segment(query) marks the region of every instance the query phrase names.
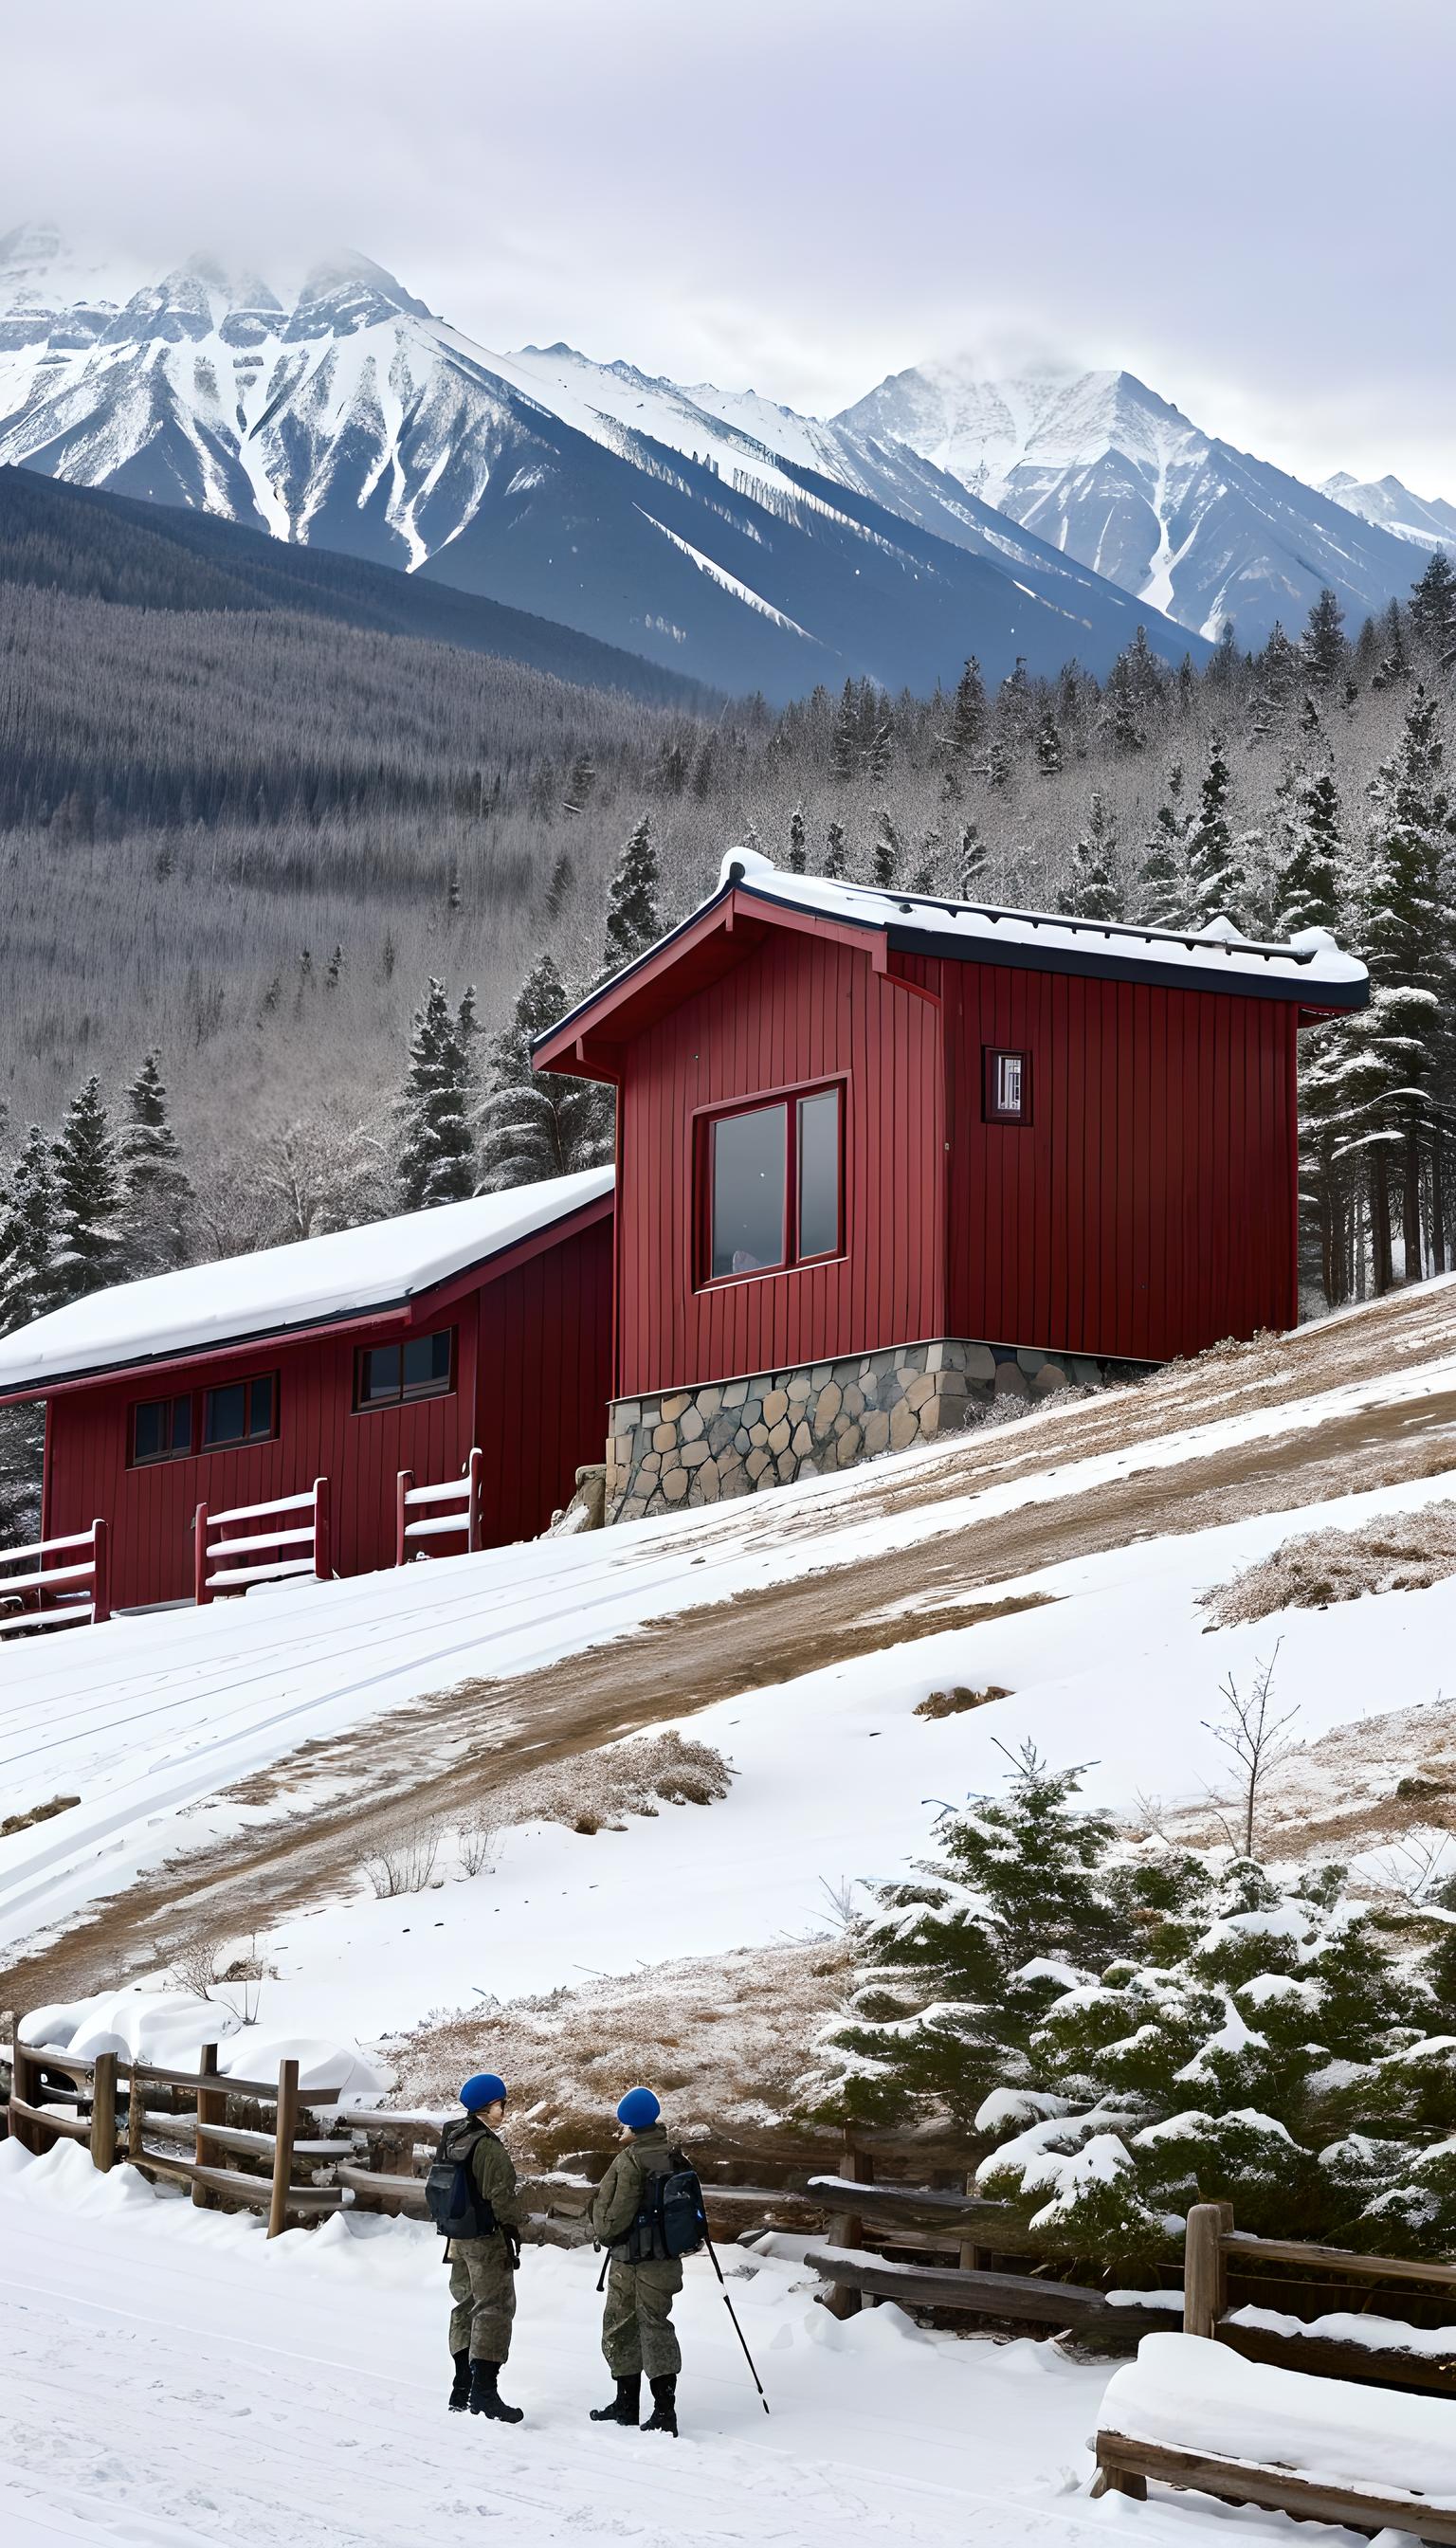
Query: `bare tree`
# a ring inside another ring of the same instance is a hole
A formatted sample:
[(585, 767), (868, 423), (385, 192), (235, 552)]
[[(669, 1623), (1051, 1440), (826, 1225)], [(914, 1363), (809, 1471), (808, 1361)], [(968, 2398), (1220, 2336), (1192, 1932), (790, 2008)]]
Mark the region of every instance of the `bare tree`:
[[(1232, 1675), (1220, 1686), (1227, 1705), (1224, 1717), (1204, 1724), (1236, 1765), (1234, 1793), (1228, 1798), (1211, 1797), (1229, 1846), (1247, 1858), (1253, 1857), (1260, 1790), (1271, 1770), (1297, 1747), (1281, 1737), (1300, 1711), (1297, 1704), (1277, 1718), (1271, 1714), (1271, 1691), (1281, 1640), (1267, 1664), (1258, 1663), (1251, 1690), (1241, 1693)], [(1231, 1829), (1226, 1813), (1236, 1817)]]

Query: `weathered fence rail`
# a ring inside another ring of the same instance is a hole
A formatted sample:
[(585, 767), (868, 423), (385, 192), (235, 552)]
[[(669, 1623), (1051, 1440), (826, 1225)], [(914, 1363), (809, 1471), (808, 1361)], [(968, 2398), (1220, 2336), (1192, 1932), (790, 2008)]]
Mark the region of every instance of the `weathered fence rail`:
[[(48, 1538), (18, 1548), (0, 1549), (0, 1636), (89, 1624), (102, 1624), (111, 1617), (110, 1532), (107, 1520), (98, 1516), (85, 1532)], [(30, 1571), (18, 1574), (5, 1571), (18, 1565)], [(63, 1563), (46, 1563), (59, 1556)], [(89, 1551), (83, 1558), (72, 1552)]]
[[(311, 1575), (323, 1582), (332, 1575), (330, 1483), (327, 1477), (318, 1477), (309, 1491), (214, 1514), (205, 1502), (198, 1503), (194, 1517), (194, 1594), (198, 1606), (212, 1602), (220, 1592), (245, 1592), (252, 1585)], [(213, 1538), (220, 1531), (234, 1535)]]
[(401, 1470), (397, 1475), (396, 1566), (401, 1566), (429, 1552), (419, 1543), (445, 1538), (463, 1539), (464, 1551), (475, 1552), (483, 1545), (481, 1520), (484, 1455), (480, 1447), (474, 1447), (459, 1478), (425, 1487), (416, 1486), (412, 1470)]

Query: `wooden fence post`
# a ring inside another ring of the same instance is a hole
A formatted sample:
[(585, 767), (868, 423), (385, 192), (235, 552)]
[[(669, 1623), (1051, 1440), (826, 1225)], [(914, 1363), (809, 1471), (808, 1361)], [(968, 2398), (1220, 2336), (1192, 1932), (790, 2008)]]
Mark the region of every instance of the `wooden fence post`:
[[(203, 2081), (218, 2075), (218, 2046), (214, 2044), (202, 2048), (199, 2059), (199, 2083), (196, 2102), (197, 2120), (194, 2153), (195, 2162), (199, 2167), (215, 2164), (213, 2154), (207, 2139), (207, 2125), (226, 2122), (226, 2092), (204, 2087)], [(207, 2209), (212, 2199), (209, 2190), (200, 2180), (194, 2179), (191, 2190), (193, 2206)]]
[(109, 1523), (103, 1516), (93, 1520), (93, 1593), (92, 1614), (93, 1624), (105, 1624), (111, 1618), (111, 1560)]
[(404, 1468), (397, 1473), (397, 1501), (396, 1567), (403, 1567), (407, 1558), (407, 1531), (408, 1498), (414, 1485), (413, 1471)]
[(469, 1461), (469, 1494), (467, 1535), (467, 1550), (473, 1554), (482, 1547), (481, 1518), (484, 1455), (480, 1447), (472, 1447)]
[(326, 1476), (316, 1479), (314, 1488), (315, 1507), (315, 1531), (314, 1568), (317, 1581), (328, 1581), (332, 1575), (331, 1516), (329, 1480)]
[[(34, 2105), (36, 2101), (36, 2083), (32, 2075), (32, 2060), (19, 2039), (18, 2031), (12, 2048), (12, 2096), (15, 2101)], [(12, 2112), (10, 2119), (10, 2133), (20, 2146), (32, 2155), (39, 2154), (39, 2132), (30, 2121)]]
[(196, 1507), (194, 1518), (194, 1599), (199, 1607), (211, 1602), (214, 1596), (208, 1585), (208, 1555), (207, 1546), (208, 1524), (208, 1507), (206, 1502), (200, 1502)]
[(294, 2057), (280, 2063), (277, 2100), (274, 2162), (267, 2236), (271, 2239), (286, 2230), (287, 2198), (291, 2181), (294, 2139), (297, 2127), (299, 2063)]
[(138, 2066), (134, 2057), (129, 2067), (129, 2094), (127, 2143), (128, 2162), (139, 2167), (144, 2153), (144, 2113), (145, 2089), (138, 2075)]
[[(860, 2216), (839, 2212), (828, 2221), (828, 2240), (831, 2245), (854, 2249), (863, 2245), (864, 2224)], [(861, 2157), (847, 2133), (844, 2142), (840, 2172), (843, 2178), (859, 2183), (873, 2183), (873, 2162), (871, 2157)], [(860, 2312), (863, 2306), (863, 2294), (846, 2286), (833, 2286), (823, 2304), (836, 2318), (844, 2320)]]
[(1227, 2304), (1227, 2276), (1222, 2242), (1232, 2223), (1231, 2205), (1220, 2203), (1200, 2203), (1189, 2209), (1186, 2227), (1184, 2278), (1184, 2332), (1213, 2339)]
[[(979, 2270), (981, 2265), (981, 2249), (972, 2239), (961, 2239), (958, 2244), (957, 2263), (960, 2270)], [(964, 2180), (964, 2193), (968, 2200), (974, 2198), (976, 2191), (976, 2173), (972, 2170), (966, 2173)]]
[(95, 2057), (92, 2073), (92, 2107), (90, 2140), (90, 2152), (93, 2168), (108, 2173), (115, 2164), (117, 2144), (117, 2091), (118, 2057), (115, 2051), (105, 2051)]

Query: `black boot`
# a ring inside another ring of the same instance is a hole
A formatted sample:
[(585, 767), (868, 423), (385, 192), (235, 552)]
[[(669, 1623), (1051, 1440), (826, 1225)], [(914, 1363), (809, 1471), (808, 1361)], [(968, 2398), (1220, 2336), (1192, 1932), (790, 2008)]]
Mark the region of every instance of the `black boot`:
[(653, 2412), (641, 2429), (645, 2431), (661, 2431), (676, 2437), (679, 2430), (676, 2413), (676, 2396), (677, 2374), (652, 2379), (650, 2385), (654, 2403)]
[(640, 2409), (641, 2374), (617, 2377), (615, 2398), (610, 2405), (591, 2412), (591, 2420), (607, 2421), (634, 2427), (638, 2425)]
[(496, 2420), (513, 2423), (523, 2420), (523, 2411), (508, 2405), (500, 2398), (498, 2384), (500, 2365), (477, 2359), (471, 2362), (471, 2379), (468, 2404), (471, 2413), (483, 2413)]
[(471, 2384), (471, 2370), (469, 2354), (466, 2350), (453, 2354), (454, 2374), (448, 2402), (450, 2412), (463, 2412), (468, 2406)]

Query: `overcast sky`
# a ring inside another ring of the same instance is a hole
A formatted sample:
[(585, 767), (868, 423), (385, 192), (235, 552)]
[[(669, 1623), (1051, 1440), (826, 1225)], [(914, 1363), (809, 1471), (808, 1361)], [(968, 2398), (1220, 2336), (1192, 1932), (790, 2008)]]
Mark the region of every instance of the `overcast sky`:
[(1456, 10), (1441, 0), (1044, 0), (1017, 8), (966, 0), (261, 0), (232, 11), (168, 0), (70, 0), (63, 10), (6, 11), (0, 109), (0, 228), (42, 214), (163, 267), (201, 245), (275, 265), (345, 243), (364, 249), (487, 347), (559, 339), (688, 382), (708, 378), (827, 413), (925, 355), (1029, 346), (1134, 370), (1209, 428), (1312, 478), (1341, 466), (1456, 498), (1452, 421), (1453, 82)]

